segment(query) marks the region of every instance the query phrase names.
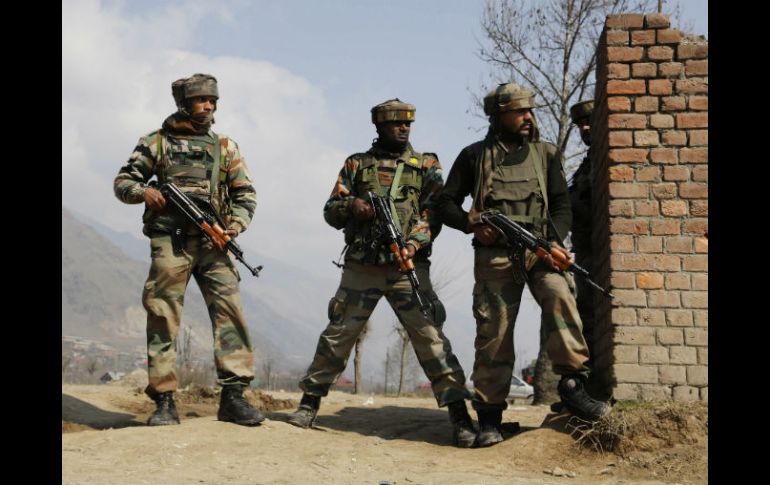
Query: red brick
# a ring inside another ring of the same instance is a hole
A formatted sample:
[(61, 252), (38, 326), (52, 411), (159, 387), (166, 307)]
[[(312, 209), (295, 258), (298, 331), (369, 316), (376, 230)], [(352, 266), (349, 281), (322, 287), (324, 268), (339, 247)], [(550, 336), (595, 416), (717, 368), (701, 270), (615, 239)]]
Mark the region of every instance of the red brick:
[(612, 288), (631, 289), (635, 289), (635, 279), (634, 277), (635, 273), (631, 272), (612, 272), (610, 280)]
[(660, 144), (659, 135), (657, 131), (651, 131), (646, 130), (642, 131), (634, 131), (634, 143), (636, 147), (643, 146), (657, 146)]
[(611, 15), (608, 15), (606, 21), (606, 29), (623, 29), (627, 30), (636, 29), (641, 29), (644, 24), (644, 15), (640, 14), (615, 14)]
[(688, 234), (694, 234), (700, 236), (706, 233), (708, 229), (708, 219), (702, 218), (695, 218), (684, 221), (683, 233)]
[(677, 163), (677, 150), (672, 148), (653, 148), (650, 152), (650, 159), (652, 163), (667, 164), (673, 164)]
[(672, 61), (674, 54), (673, 48), (666, 46), (653, 46), (648, 48), (647, 49), (647, 58), (652, 60), (661, 61)]
[[(610, 317), (612, 324), (624, 326), (625, 325), (636, 325), (636, 309), (622, 308), (612, 308), (611, 311)], [(614, 279), (614, 275), (618, 273), (613, 271), (611, 279)], [(633, 273), (619, 273), (622, 274), (630, 274), (633, 281)]]
[(695, 240), (695, 252), (698, 253), (708, 253), (708, 239), (705, 237), (696, 237)]
[(667, 200), (661, 202), (661, 212), (664, 216), (671, 217), (679, 217), (687, 215), (687, 202), (679, 200)]
[(650, 96), (642, 96), (635, 99), (634, 103), (634, 107), (636, 112), (657, 112), (659, 108), (658, 107), (658, 98)]
[(628, 64), (614, 63), (609, 63), (608, 66), (608, 71), (607, 75), (608, 79), (628, 79), (630, 74), (630, 67)]
[(631, 45), (650, 45), (655, 44), (655, 30), (638, 30), (631, 32)]
[[(690, 291), (692, 292), (682, 291), (682, 306), (685, 308), (708, 308), (708, 292), (702, 291)], [(689, 346), (693, 344), (688, 343)]]
[(665, 238), (665, 244), (666, 252), (673, 253), (692, 253), (693, 242), (692, 237), (688, 236), (678, 236), (674, 237), (669, 237)]
[(629, 97), (617, 96), (613, 96), (608, 98), (608, 112), (629, 112), (631, 109), (631, 103)]
[[(662, 137), (664, 145), (677, 146), (685, 146), (687, 143), (687, 137), (685, 131), (676, 131), (668, 130), (664, 132)], [(672, 119), (673, 122), (673, 116)]]
[(610, 114), (608, 118), (608, 127), (611, 129), (643, 129), (647, 127), (647, 116), (640, 114)]
[(708, 200), (691, 200), (690, 203), (690, 215), (698, 217), (708, 217)]
[(689, 180), (690, 171), (688, 167), (678, 166), (666, 166), (664, 168), (663, 179), (666, 181), (685, 181)]
[(677, 60), (692, 59), (704, 59), (708, 58), (708, 43), (704, 44), (679, 44), (677, 47)]
[(704, 183), (690, 182), (686, 182), (679, 185), (679, 193), (681, 198), (692, 199), (708, 199), (708, 184)]
[(636, 170), (636, 181), (641, 182), (660, 182), (660, 178), (661, 174), (660, 167), (652, 166), (650, 167), (643, 167)]
[(659, 220), (653, 220), (651, 223), (651, 231), (652, 235), (680, 235), (680, 221), (677, 219), (661, 219)]
[[(645, 94), (646, 90), (646, 84), (644, 80), (610, 80), (607, 84), (607, 95), (620, 94)], [(670, 94), (670, 92), (666, 94)]]
[(708, 311), (700, 310), (693, 310), (694, 321), (695, 327), (708, 327)]
[(682, 37), (682, 33), (677, 29), (661, 29), (657, 31), (657, 38), (656, 42), (659, 44), (677, 44), (681, 41)]
[(612, 216), (633, 217), (634, 214), (633, 209), (633, 201), (624, 199), (618, 199), (609, 201), (609, 214)]
[(678, 128), (708, 128), (708, 113), (680, 113), (676, 115), (676, 124)]
[(643, 289), (659, 289), (663, 287), (664, 277), (662, 273), (641, 272), (636, 274), (636, 283), (638, 288)]
[(682, 148), (679, 153), (680, 163), (708, 163), (708, 148)]
[[(667, 271), (676, 272), (680, 271), (680, 256), (660, 254), (612, 254), (610, 263), (613, 270), (639, 271), (640, 270), (661, 271), (665, 272)], [(614, 300), (612, 304), (618, 304)]]
[(672, 291), (666, 290), (653, 290), (648, 293), (648, 304), (650, 307), (667, 308), (677, 308), (681, 307), (680, 292), (673, 290)]
[(689, 130), (689, 146), (708, 146), (708, 130)]
[(611, 234), (610, 237), (610, 250), (615, 253), (634, 252), (634, 237), (629, 235), (625, 235)]
[(675, 327), (693, 327), (693, 319), (692, 310), (678, 310), (670, 309), (666, 311), (666, 318), (668, 326)]
[(632, 62), (641, 60), (644, 54), (644, 47), (621, 47), (609, 46), (607, 49), (607, 58), (609, 62)]
[[(670, 96), (668, 97), (663, 97), (661, 100), (661, 111), (681, 111), (685, 110), (686, 106), (686, 99), (682, 96)], [(670, 89), (670, 83), (669, 86)]]
[(631, 66), (632, 77), (637, 78), (652, 78), (656, 77), (657, 73), (657, 63), (634, 63)]
[(690, 281), (690, 275), (683, 273), (667, 273), (665, 276), (665, 289), (680, 289), (689, 290), (691, 286)]
[(708, 60), (687, 60), (685, 63), (685, 72), (687, 76), (701, 76), (699, 75), (708, 76)]
[(646, 217), (653, 216), (658, 216), (660, 213), (660, 209), (659, 202), (655, 200), (644, 200), (642, 201), (636, 201), (635, 206), (635, 212), (637, 216), (642, 216)]
[(708, 274), (706, 273), (701, 274), (697, 273), (692, 275), (692, 288), (695, 290), (708, 290)]
[[(615, 289), (617, 290), (613, 290), (613, 304), (620, 305), (626, 307), (645, 307), (647, 304), (647, 300), (645, 291), (641, 290)], [(619, 340), (615, 339), (617, 343), (624, 343)]]
[(629, 45), (629, 32), (622, 30), (608, 30), (606, 33), (606, 43), (608, 46)]
[(648, 151), (647, 149), (631, 148), (624, 148), (620, 149), (610, 149), (608, 155), (611, 162), (618, 163), (642, 163), (647, 161)]
[(688, 105), (691, 110), (708, 110), (708, 96), (699, 96), (691, 95), (688, 101)]
[(643, 253), (662, 253), (662, 242), (663, 238), (659, 236), (639, 236), (637, 239), (638, 252)]
[(665, 314), (663, 310), (655, 309), (637, 309), (637, 314), (638, 324), (641, 326), (665, 326)]
[[(650, 186), (647, 184), (640, 184), (620, 182), (610, 182), (609, 188), (610, 197), (621, 199), (647, 199), (650, 195)], [(633, 181), (633, 170), (631, 170), (631, 178)]]
[(651, 13), (644, 16), (644, 26), (647, 28), (660, 29), (658, 28), (666, 29), (670, 27), (670, 23), (669, 18), (667, 15), (660, 13)]
[(676, 92), (680, 94), (708, 93), (708, 78), (693, 78), (691, 79), (679, 79), (675, 80)]
[(708, 181), (708, 165), (699, 165), (692, 168), (692, 175), (693, 181), (706, 182)]
[(684, 343), (683, 332), (682, 328), (659, 328), (661, 329), (656, 329), (657, 339), (660, 344), (667, 345), (681, 345)]
[(652, 184), (652, 190), (653, 196), (658, 199), (671, 199), (677, 197), (678, 190), (677, 184), (673, 183), (662, 183), (658, 184)]
[(674, 128), (674, 119), (672, 115), (662, 114), (652, 114), (650, 117), (650, 125), (654, 128), (659, 128), (657, 129), (666, 128)]
[(610, 220), (610, 232), (614, 234), (630, 234), (645, 235), (649, 233), (648, 225), (648, 221), (643, 219), (631, 219), (616, 217)]
[(678, 77), (682, 74), (684, 67), (683, 63), (675, 62), (665, 62), (659, 64), (658, 69), (659, 75), (662, 77)]
[(633, 142), (632, 131), (610, 131), (609, 136), (609, 146), (613, 147), (620, 146), (632, 146)]
[(628, 166), (624, 165), (618, 165), (614, 166), (611, 166), (608, 171), (610, 181), (623, 181), (630, 182), (634, 180), (634, 169)]
[(688, 256), (684, 256), (683, 263), (683, 270), (692, 272), (695, 271), (699, 271), (708, 272), (708, 255), (690, 255)]
[(658, 79), (654, 80), (649, 80), (649, 94), (654, 95), (668, 95), (672, 94), (672, 84), (670, 80), (664, 79)]

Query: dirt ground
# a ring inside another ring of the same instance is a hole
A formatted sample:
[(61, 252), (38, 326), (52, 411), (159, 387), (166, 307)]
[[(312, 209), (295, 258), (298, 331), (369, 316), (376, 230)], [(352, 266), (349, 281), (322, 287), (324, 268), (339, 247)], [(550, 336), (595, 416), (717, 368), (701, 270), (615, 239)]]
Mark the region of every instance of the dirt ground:
[[(284, 422), (300, 398), (300, 392), (276, 392), (269, 395), (249, 392), (248, 399), (266, 411), (268, 419), (259, 426), (252, 428), (216, 421), (218, 397), (208, 389), (178, 394), (177, 405), (182, 422), (180, 426), (150, 427), (143, 425), (155, 406), (137, 387), (127, 383), (120, 385), (62, 385), (62, 485), (218, 484), (349, 484), (432, 485), (452, 483), (493, 485), (498, 484), (700, 485), (707, 483), (707, 431), (684, 440), (663, 439), (662, 445), (624, 448), (622, 455), (599, 453), (577, 446), (574, 438), (564, 431), (567, 415), (554, 415), (547, 407), (517, 404), (504, 411), (504, 422), (518, 422), (521, 429), (496, 446), (480, 449), (456, 449), (451, 444), (451, 431), (446, 410), (437, 408), (433, 398), (364, 396), (333, 392), (323, 401), (315, 429), (303, 430)], [(675, 431), (687, 422), (662, 426)]]

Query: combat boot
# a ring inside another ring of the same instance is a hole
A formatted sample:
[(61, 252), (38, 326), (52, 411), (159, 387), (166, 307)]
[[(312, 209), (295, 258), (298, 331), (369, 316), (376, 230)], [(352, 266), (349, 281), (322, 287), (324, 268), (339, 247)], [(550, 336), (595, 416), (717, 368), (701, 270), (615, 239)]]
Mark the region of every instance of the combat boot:
[(287, 422), (295, 426), (303, 428), (311, 428), (315, 421), (320, 404), (321, 396), (314, 396), (304, 393), (297, 410), (289, 416)]
[(241, 384), (235, 384), (233, 385), (224, 385), (222, 389), (219, 409), (217, 416), (218, 420), (235, 423), (240, 425), (251, 426), (261, 423), (266, 418), (261, 412), (250, 405), (243, 396), (243, 391), (246, 386)]
[(594, 399), (585, 391), (585, 377), (578, 375), (566, 375), (561, 378), (557, 388), (563, 404), (571, 413), (585, 420), (591, 421), (595, 421), (606, 415), (610, 412), (610, 407), (608, 403)]
[(158, 394), (154, 399), (157, 407), (153, 414), (149, 418), (147, 424), (150, 426), (160, 426), (165, 425), (180, 424), (180, 422), (173, 397), (173, 391), (168, 391)]
[(485, 409), (483, 410), (477, 409), (479, 424), (479, 431), (476, 443), (477, 447), (488, 447), (503, 441), (501, 432), (502, 418), (502, 409)]
[(453, 443), (456, 447), (463, 448), (469, 448), (474, 445), (477, 435), (477, 431), (474, 427), (466, 406), (465, 400), (449, 403), (448, 408), (450, 421), (453, 425)]

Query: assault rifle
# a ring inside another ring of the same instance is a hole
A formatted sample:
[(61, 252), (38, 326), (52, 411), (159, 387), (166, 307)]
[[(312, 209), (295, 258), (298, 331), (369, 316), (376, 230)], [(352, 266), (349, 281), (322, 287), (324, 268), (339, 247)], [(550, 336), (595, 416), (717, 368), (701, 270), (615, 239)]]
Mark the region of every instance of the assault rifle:
[(406, 247), (406, 243), (399, 229), (395, 224), (392, 217), (389, 204), (386, 199), (368, 191), (368, 195), (375, 212), (375, 220), (378, 227), (381, 240), (390, 250), (394, 256), (401, 272), (406, 274), (409, 279), (413, 293), (422, 313), (427, 317), (429, 316), (430, 305), (422, 296), (419, 290), (419, 281), (415, 269), (413, 261), (410, 259), (406, 260), (402, 257), (401, 250)]
[(230, 251), (255, 277), (259, 277), (259, 271), (263, 268), (261, 265), (254, 268), (249, 265), (243, 258), (243, 252), (239, 245), (228, 235), (224, 233), (223, 224), (212, 214), (216, 214), (208, 201), (204, 202), (208, 204), (209, 213), (203, 211), (185, 194), (174, 184), (169, 182), (162, 185), (160, 188), (162, 195), (188, 219), (197, 226), (200, 231), (213, 243), (216, 248), (222, 251)]
[(510, 246), (521, 245), (533, 252), (543, 261), (549, 254), (561, 271), (570, 271), (580, 275), (585, 278), (586, 282), (598, 290), (607, 297), (612, 298), (613, 296), (609, 291), (601, 287), (592, 280), (588, 271), (571, 260), (565, 251), (553, 245), (544, 239), (536, 236), (514, 221), (497, 211), (490, 210), (480, 213), (481, 221), (490, 225), (500, 232), (506, 239)]

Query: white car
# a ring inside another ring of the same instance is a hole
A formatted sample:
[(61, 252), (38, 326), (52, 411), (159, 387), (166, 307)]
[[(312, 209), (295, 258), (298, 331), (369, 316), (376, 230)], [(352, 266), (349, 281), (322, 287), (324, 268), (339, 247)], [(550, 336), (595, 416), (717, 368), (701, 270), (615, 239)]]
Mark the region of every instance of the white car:
[(512, 375), (511, 383), (508, 398), (509, 402), (515, 399), (529, 399), (533, 397), (534, 393), (534, 388), (515, 375)]

